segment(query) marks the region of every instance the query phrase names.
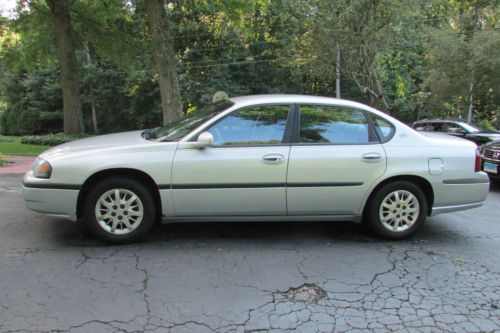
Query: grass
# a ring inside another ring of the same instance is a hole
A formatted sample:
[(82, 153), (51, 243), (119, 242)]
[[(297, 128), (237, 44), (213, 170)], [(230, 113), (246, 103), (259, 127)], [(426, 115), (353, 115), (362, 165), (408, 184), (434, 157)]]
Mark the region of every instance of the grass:
[(48, 146), (25, 144), (20, 143), (21, 137), (11, 136), (0, 136), (0, 153), (4, 155), (17, 155), (32, 156), (36, 156), (43, 152), (51, 147)]

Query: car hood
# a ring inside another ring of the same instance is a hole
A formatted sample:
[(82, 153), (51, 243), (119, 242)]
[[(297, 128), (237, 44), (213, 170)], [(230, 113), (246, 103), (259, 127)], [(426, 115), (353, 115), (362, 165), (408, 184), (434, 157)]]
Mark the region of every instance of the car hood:
[(143, 148), (149, 146), (154, 146), (157, 142), (144, 139), (141, 134), (144, 131), (132, 131), (126, 132), (103, 135), (78, 140), (59, 145), (48, 150), (41, 154), (40, 157), (46, 159), (55, 159), (63, 157), (65, 158), (83, 154), (91, 154), (108, 153), (112, 151), (124, 151)]
[(496, 149), (500, 149), (500, 140), (495, 140), (497, 141), (492, 141), (488, 143), (487, 142), (484, 146), (485, 148)]

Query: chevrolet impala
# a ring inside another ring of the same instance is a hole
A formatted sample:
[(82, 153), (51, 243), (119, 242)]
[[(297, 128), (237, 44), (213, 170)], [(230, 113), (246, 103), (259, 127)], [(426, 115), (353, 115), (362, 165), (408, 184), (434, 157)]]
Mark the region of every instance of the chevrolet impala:
[(27, 207), (35, 211), (84, 223), (98, 238), (111, 243), (135, 242), (149, 232), (156, 221), (173, 222), (208, 221), (340, 221), (366, 222), (378, 236), (390, 239), (401, 239), (412, 235), (424, 222), (428, 216), (478, 207), (485, 201), (489, 188), (489, 178), (481, 169), (481, 158), (474, 142), (439, 134), (418, 132), (384, 113), (359, 103), (334, 98), (294, 95), (258, 95), (232, 98), (203, 107), (179, 120), (160, 128), (97, 136), (68, 143), (52, 148), (40, 155), (24, 178), (22, 188)]

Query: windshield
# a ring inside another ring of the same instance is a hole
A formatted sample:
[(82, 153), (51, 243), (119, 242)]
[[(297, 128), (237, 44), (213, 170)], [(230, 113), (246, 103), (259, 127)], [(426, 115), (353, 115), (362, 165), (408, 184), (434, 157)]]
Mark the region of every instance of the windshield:
[(465, 123), (461, 123), (461, 126), (467, 130), (468, 132), (473, 133), (484, 131), (485, 130), (475, 124), (471, 123), (472, 124)]
[(182, 118), (168, 124), (163, 127), (152, 130), (150, 133), (145, 133), (148, 140), (167, 142), (175, 141), (181, 138), (193, 130), (197, 127), (233, 105), (235, 104), (228, 100), (225, 100), (201, 107), (197, 111), (189, 113)]

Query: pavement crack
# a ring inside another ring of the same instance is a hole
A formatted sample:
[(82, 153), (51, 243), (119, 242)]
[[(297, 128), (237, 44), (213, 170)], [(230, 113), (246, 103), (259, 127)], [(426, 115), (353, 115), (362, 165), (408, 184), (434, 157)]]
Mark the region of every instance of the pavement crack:
[(142, 295), (144, 304), (145, 304), (146, 310), (146, 324), (144, 325), (144, 329), (150, 324), (151, 318), (151, 307), (148, 296), (147, 291), (149, 285), (150, 275), (147, 269), (145, 268), (140, 268), (140, 257), (137, 252), (134, 252), (135, 261), (136, 261), (135, 265), (135, 269), (140, 272), (144, 273), (144, 277), (142, 281), (142, 287), (138, 292)]

